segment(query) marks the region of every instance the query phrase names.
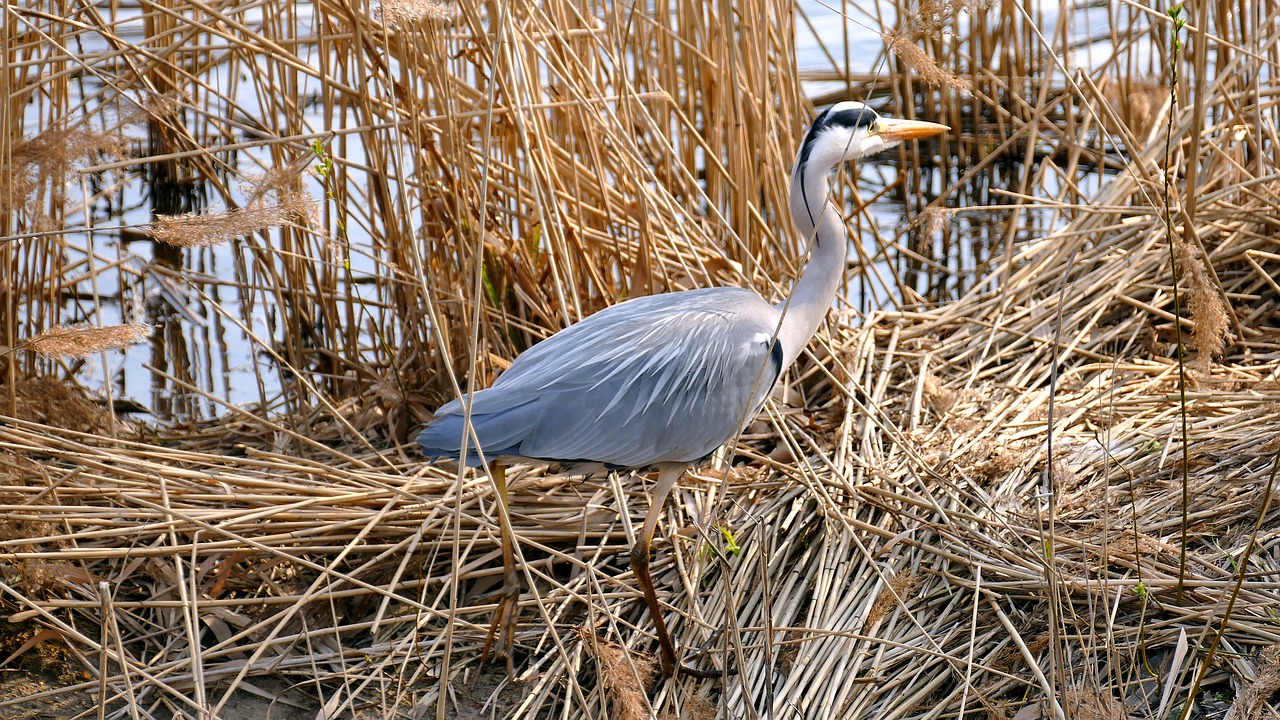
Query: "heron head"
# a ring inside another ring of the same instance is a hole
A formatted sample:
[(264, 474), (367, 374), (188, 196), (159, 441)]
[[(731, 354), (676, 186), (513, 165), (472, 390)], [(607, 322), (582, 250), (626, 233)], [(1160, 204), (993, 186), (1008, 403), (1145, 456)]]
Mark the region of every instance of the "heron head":
[(865, 104), (854, 101), (844, 101), (829, 107), (813, 123), (804, 141), (797, 169), (802, 165), (828, 167), (838, 162), (855, 160), (895, 146), (905, 140), (932, 136), (948, 130), (947, 126), (935, 123), (883, 117)]

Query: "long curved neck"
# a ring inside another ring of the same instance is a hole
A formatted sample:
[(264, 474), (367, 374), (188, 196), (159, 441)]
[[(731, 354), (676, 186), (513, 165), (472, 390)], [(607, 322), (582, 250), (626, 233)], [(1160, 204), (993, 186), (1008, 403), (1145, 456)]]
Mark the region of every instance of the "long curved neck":
[(811, 157), (809, 162), (798, 162), (792, 174), (790, 196), (790, 210), (797, 229), (810, 248), (809, 258), (788, 299), (776, 307), (785, 313), (780, 326), (779, 336), (784, 358), (784, 369), (795, 360), (815, 333), (831, 306), (843, 278), (848, 244), (848, 235), (836, 209), (828, 200), (829, 190), (828, 175), (834, 163)]

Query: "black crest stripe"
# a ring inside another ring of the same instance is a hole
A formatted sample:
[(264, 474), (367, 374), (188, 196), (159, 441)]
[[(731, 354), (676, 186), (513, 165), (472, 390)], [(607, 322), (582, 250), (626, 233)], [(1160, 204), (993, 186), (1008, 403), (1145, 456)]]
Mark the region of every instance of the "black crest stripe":
[(799, 158), (799, 164), (807, 163), (817, 139), (822, 133), (834, 127), (842, 127), (850, 129), (863, 128), (869, 128), (880, 117), (875, 111), (865, 106), (854, 109), (833, 110), (839, 105), (827, 108), (816, 118), (803, 142)]

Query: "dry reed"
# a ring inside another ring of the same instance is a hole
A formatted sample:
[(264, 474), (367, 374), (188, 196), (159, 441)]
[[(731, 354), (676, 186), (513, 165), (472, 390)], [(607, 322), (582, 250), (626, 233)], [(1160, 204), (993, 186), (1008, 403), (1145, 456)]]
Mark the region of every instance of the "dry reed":
[[(77, 695), (121, 716), (200, 717), (277, 676), (298, 688), (281, 698), (332, 715), (460, 712), (458, 695), (479, 696), (485, 716), (582, 718), (622, 714), (904, 718), (1146, 715), (1234, 693), (1238, 718), (1268, 713), (1280, 567), (1277, 509), (1261, 507), (1280, 437), (1280, 256), (1275, 223), (1277, 94), (1266, 82), (1280, 29), (1265, 4), (1217, 3), (1188, 40), (1212, 45), (1216, 69), (1185, 62), (1186, 103), (1165, 107), (1168, 20), (1128, 4), (1107, 8), (1114, 59), (1081, 69), (1079, 39), (1049, 31), (1025, 4), (898, 3), (891, 14), (845, 5), (856, 18), (893, 17), (895, 71), (870, 75), (844, 64), (829, 35), (816, 42), (829, 67), (797, 70), (792, 39), (814, 21), (791, 4), (756, 0), (730, 8), (683, 0), (658, 7), (460, 3), (438, 18), (431, 5), (388, 4), (382, 20), (363, 7), (314, 6), (315, 32), (301, 32), (296, 8), (166, 2), (137, 9), (94, 4), (69, 23), (53, 7), (6, 6), (7, 104), (0, 159), (29, 156), (21, 140), (82, 121), (108, 135), (130, 123), (129, 159), (102, 158), (63, 178), (0, 185), (0, 345), (23, 350), (0, 355), (0, 605), (8, 618), (64, 646), (78, 673), (51, 689), (0, 700), (0, 716)], [(788, 166), (809, 111), (800, 81), (835, 81), (832, 98), (856, 97), (958, 129), (941, 145), (858, 170), (864, 189), (898, 196), (921, 223), (848, 213), (860, 256), (841, 306), (750, 433), (713, 468), (682, 483), (661, 526), (655, 577), (680, 646), (699, 647), (725, 622), (708, 660), (739, 667), (729, 682), (633, 683), (656, 644), (627, 569), (627, 548), (647, 501), (643, 482), (513, 468), (511, 508), (524, 559), (516, 682), (492, 692), (477, 658), (500, 581), (494, 499), (486, 479), (426, 464), (398, 440), (455, 388), (488, 383), (524, 346), (626, 296), (732, 282), (778, 297), (799, 263), (785, 217)], [(128, 428), (74, 386), (47, 376), (65, 367), (23, 346), (75, 310), (115, 325), (133, 297), (162, 297), (145, 311), (172, 321), (151, 365), (165, 393), (194, 397), (223, 414)], [(129, 167), (146, 165), (158, 216), (134, 225), (213, 222), (190, 248), (143, 251), (101, 247), (79, 208), (126, 204)], [(223, 337), (208, 328), (243, 327), (261, 398), (236, 405), (212, 361)], [(1189, 301), (1175, 306), (1161, 213), (1167, 203), (1190, 233), (1180, 264)], [(1179, 403), (1172, 323), (1188, 327), (1206, 379)], [(277, 192), (236, 191), (245, 164), (323, 202), (314, 215)], [(1193, 694), (1205, 637), (1221, 628), (1225, 660)], [(1183, 415), (1191, 442), (1186, 526), (1177, 488)], [(1165, 120), (1173, 120), (1173, 167), (1163, 167)], [(726, 528), (741, 552), (707, 552), (725, 539)], [(242, 238), (230, 256), (209, 238)], [(242, 210), (208, 220), (209, 203)], [(291, 173), (304, 156), (316, 175)]]
[(1280, 688), (1280, 647), (1274, 645), (1263, 648), (1258, 656), (1253, 680), (1236, 698), (1227, 716), (1227, 720), (1256, 720), (1267, 711), (1267, 703), (1276, 691)]

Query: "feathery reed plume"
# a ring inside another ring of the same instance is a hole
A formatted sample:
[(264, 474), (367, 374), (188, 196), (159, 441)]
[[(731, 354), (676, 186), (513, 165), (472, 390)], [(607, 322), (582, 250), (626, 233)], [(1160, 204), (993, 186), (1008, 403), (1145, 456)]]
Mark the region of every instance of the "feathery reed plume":
[(944, 29), (952, 20), (963, 3), (958, 3), (954, 0), (920, 0), (917, 12), (909, 15), (907, 21), (914, 38), (931, 37), (936, 38), (941, 36)]
[(933, 373), (927, 373), (923, 381), (923, 395), (930, 408), (940, 415), (944, 415), (952, 409), (961, 398), (959, 393), (953, 389), (949, 388)]
[(955, 211), (951, 208), (941, 207), (931, 205), (924, 208), (911, 222), (909, 226), (916, 239), (922, 246), (927, 247), (932, 245), (935, 239), (946, 227), (947, 221)]
[[(296, 188), (296, 176), (290, 173), (267, 173), (255, 183), (250, 194), (251, 200), (246, 206), (225, 211), (205, 214), (192, 213), (168, 217), (159, 217), (146, 233), (156, 240), (179, 247), (207, 247), (224, 243), (230, 240), (291, 222), (313, 218), (317, 213), (316, 199), (304, 190)], [(275, 194), (276, 204), (269, 204), (266, 197)]]
[(0, 211), (14, 210), (26, 205), (40, 185), (50, 180), (59, 185), (65, 183), (67, 172), (75, 165), (99, 155), (122, 157), (125, 142), (120, 135), (81, 128), (52, 127), (34, 136), (14, 144), (11, 151), (11, 164), (0, 176)]
[(183, 101), (173, 93), (167, 94), (144, 91), (141, 102), (132, 104), (129, 109), (120, 111), (119, 120), (120, 125), (138, 125), (147, 123), (151, 121), (170, 122), (177, 117), (183, 106)]
[(907, 21), (914, 38), (930, 37), (939, 38), (947, 29), (947, 25), (953, 22), (956, 14), (962, 10), (967, 10), (973, 13), (984, 11), (992, 5), (995, 0), (919, 0), (917, 12), (908, 14)]
[(293, 221), (317, 221), (319, 214), (319, 204), (316, 197), (306, 191), (299, 182), (306, 165), (297, 160), (292, 166), (270, 170), (259, 176), (250, 178), (250, 183), (243, 189), (249, 199), (248, 206), (266, 206), (268, 196), (274, 195), (276, 206), (291, 212)]
[(1109, 691), (1077, 689), (1069, 689), (1064, 694), (1066, 716), (1075, 720), (1126, 720), (1128, 714), (1123, 704), (1119, 703)]
[(864, 627), (864, 632), (868, 631), (878, 622), (888, 615), (898, 602), (899, 598), (904, 598), (922, 583), (920, 576), (913, 572), (903, 572), (893, 578), (875, 600), (868, 614)]
[(1189, 344), (1197, 353), (1196, 362), (1205, 367), (1215, 358), (1221, 357), (1228, 342), (1234, 339), (1229, 327), (1230, 320), (1220, 292), (1206, 270), (1202, 254), (1193, 245), (1184, 242), (1179, 245), (1180, 280), (1187, 293), (1187, 306), (1194, 324)]
[(1266, 702), (1280, 687), (1280, 644), (1273, 644), (1262, 649), (1258, 661), (1255, 680), (1237, 695), (1226, 716), (1232, 720), (1258, 720), (1267, 707)]
[(717, 713), (715, 706), (710, 701), (705, 694), (698, 694), (689, 699), (685, 706), (685, 716), (690, 720), (715, 720)]
[(577, 632), (589, 654), (593, 655), (600, 662), (602, 682), (612, 695), (616, 711), (614, 716), (622, 720), (643, 720), (649, 716), (644, 692), (652, 680), (653, 660), (635, 656), (619, 645), (599, 637), (586, 628), (579, 628)]
[(52, 128), (16, 144), (12, 150), (15, 163), (37, 164), (45, 168), (65, 167), (100, 153), (115, 156), (123, 155), (124, 141), (119, 135), (82, 128), (71, 129), (63, 128)]
[[(1104, 99), (1112, 106), (1116, 115), (1126, 126), (1132, 136), (1140, 142), (1144, 141), (1150, 134), (1155, 124), (1167, 95), (1167, 90), (1157, 77), (1128, 77), (1117, 79), (1108, 78), (1102, 86)], [(1102, 120), (1108, 132), (1119, 133), (1119, 128), (1112, 127), (1110, 115), (1102, 114)]]
[(0, 212), (11, 212), (24, 206), (36, 187), (35, 175), (29, 167), (25, 168), (17, 161), (6, 172), (0, 173)]
[(424, 20), (435, 21), (447, 20), (454, 15), (453, 9), (445, 4), (431, 0), (383, 0), (380, 5), (381, 16), (388, 26), (398, 29), (402, 29), (407, 26)]
[(158, 218), (147, 232), (152, 238), (170, 245), (189, 248), (214, 246), (228, 242), (233, 239), (284, 224), (290, 215), (280, 206), (258, 205), (205, 214), (191, 213), (175, 216)]
[(954, 212), (953, 208), (940, 207), (931, 205), (923, 209), (920, 215), (921, 230), (920, 231), (922, 237), (927, 238), (931, 238), (937, 235), (943, 228), (946, 221)]
[(894, 32), (883, 35), (888, 50), (893, 52), (910, 68), (914, 70), (922, 81), (929, 85), (971, 91), (972, 87), (968, 81), (941, 67), (934, 61), (909, 37)]
[(145, 340), (151, 333), (150, 326), (142, 324), (123, 324), (102, 327), (90, 326), (56, 326), (37, 335), (26, 342), (24, 348), (46, 356), (84, 357), (99, 352), (125, 348)]

